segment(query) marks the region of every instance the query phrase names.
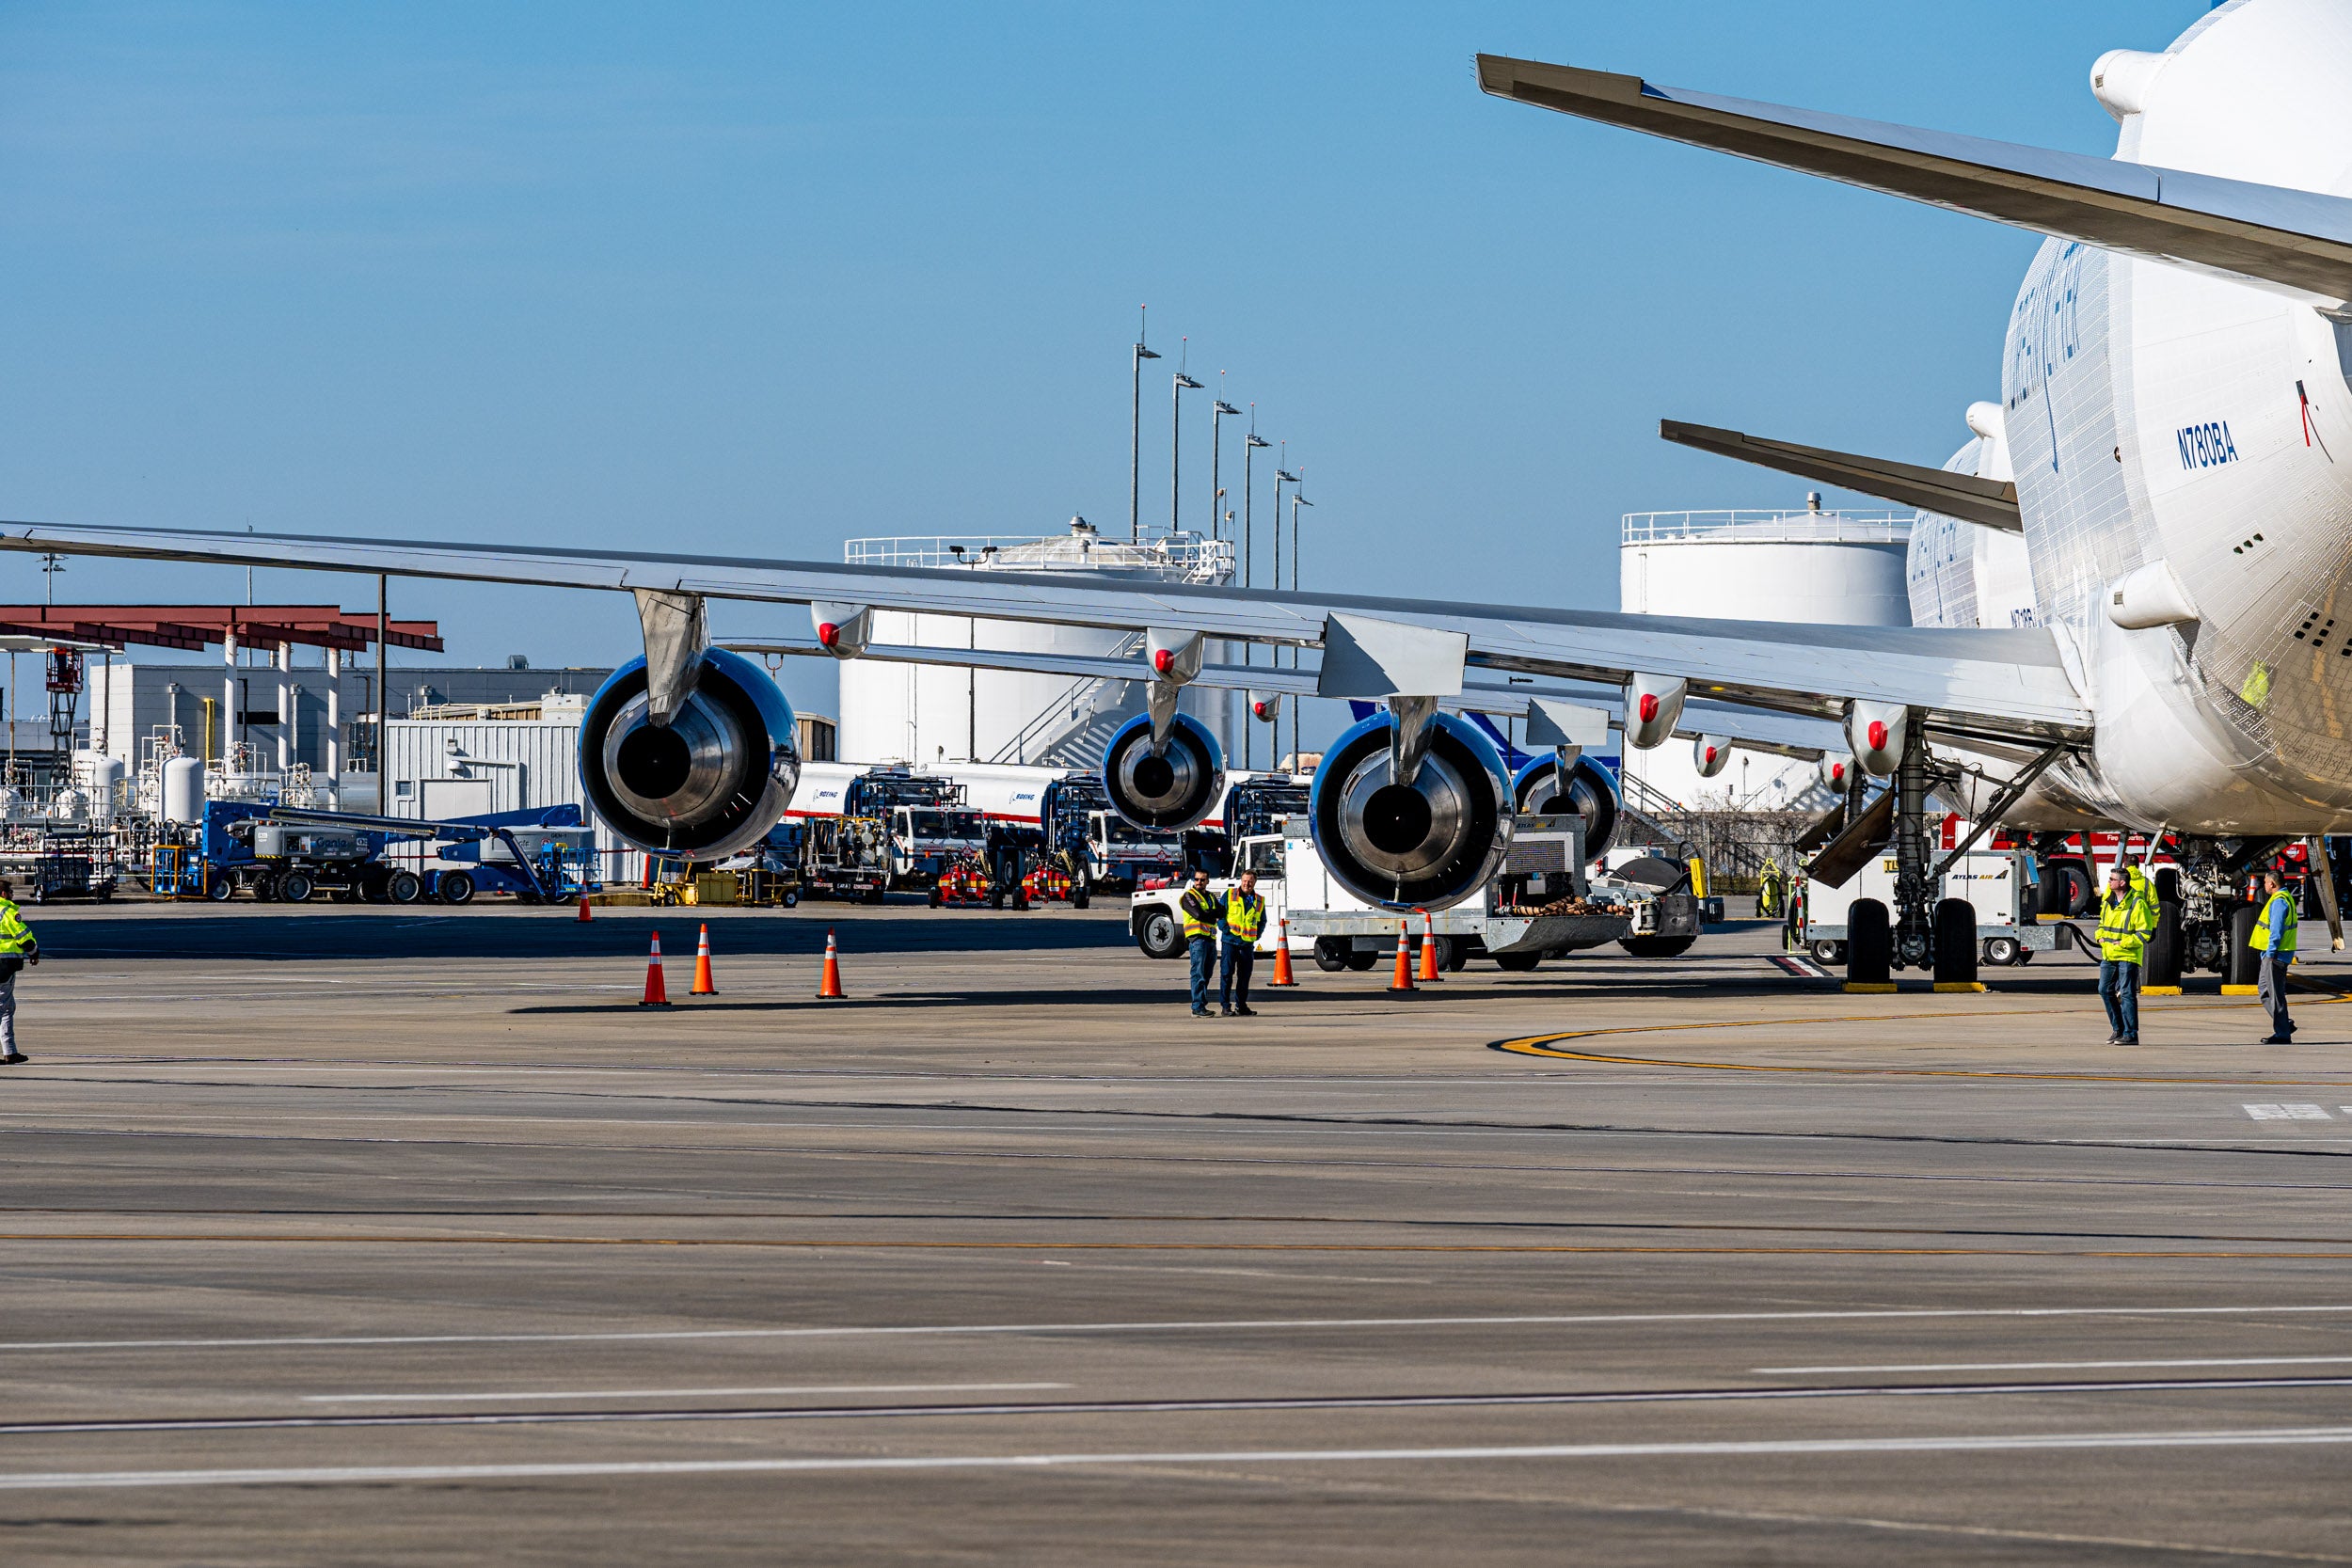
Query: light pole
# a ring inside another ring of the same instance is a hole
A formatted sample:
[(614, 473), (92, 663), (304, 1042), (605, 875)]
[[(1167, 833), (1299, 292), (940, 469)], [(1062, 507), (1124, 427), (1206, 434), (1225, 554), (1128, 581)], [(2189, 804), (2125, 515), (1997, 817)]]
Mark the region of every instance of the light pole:
[(1223, 515), (1225, 493), (1220, 484), (1220, 467), (1221, 454), (1220, 433), (1221, 418), (1227, 414), (1238, 415), (1238, 410), (1220, 398), (1213, 403), (1212, 422), (1212, 481), (1213, 499), (1211, 538), (1222, 538), (1221, 520)]
[(1180, 369), (1173, 376), (1171, 395), (1171, 508), (1170, 533), (1178, 531), (1181, 526), (1181, 392), (1186, 389), (1199, 389), (1203, 385)]
[(1282, 583), (1281, 518), (1281, 486), (1286, 483), (1296, 484), (1298, 478), (1279, 467), (1276, 471), (1274, 503), (1273, 553), (1272, 589), (1280, 591)]
[[(1292, 589), (1295, 594), (1299, 590), (1299, 564), (1301, 552), (1298, 512), (1301, 507), (1311, 507), (1314, 503), (1306, 500), (1299, 488), (1295, 488), (1292, 499)], [(1303, 701), (1295, 697), (1291, 706), (1292, 753), (1295, 772), (1300, 752), (1299, 711)], [(1295, 646), (1291, 652), (1291, 666), (1295, 671), (1298, 666), (1298, 651)], [(1303, 485), (1303, 467), (1294, 484)], [(1278, 572), (1277, 589), (1279, 584)]]
[(1143, 341), (1146, 307), (1139, 307), (1138, 341), (1134, 344), (1133, 378), (1133, 410), (1131, 421), (1131, 489), (1130, 531), (1131, 543), (1139, 542), (1139, 441), (1140, 420), (1140, 365), (1146, 359), (1156, 359), (1161, 356), (1147, 348)]
[[(1252, 462), (1255, 450), (1268, 448), (1272, 445), (1258, 436), (1253, 428), (1246, 437), (1241, 562), (1244, 588), (1253, 585), (1253, 504)], [(1243, 730), (1243, 770), (1248, 771), (1253, 745), (1252, 733), (1246, 721)], [(1254, 664), (1254, 643), (1244, 642), (1245, 667)], [(1254, 426), (1254, 403), (1250, 405)]]

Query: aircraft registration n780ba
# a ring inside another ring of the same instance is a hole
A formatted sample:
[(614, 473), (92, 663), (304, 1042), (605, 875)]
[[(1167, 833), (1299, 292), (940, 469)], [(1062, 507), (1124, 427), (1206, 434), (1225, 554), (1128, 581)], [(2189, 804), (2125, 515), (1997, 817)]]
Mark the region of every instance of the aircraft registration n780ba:
[[(1481, 55), (1479, 84), (1494, 95), (1973, 214), (2046, 234), (2007, 325), (1999, 396), (1967, 411), (1976, 437), (1941, 469), (1676, 424), (1669, 437), (1922, 507), (1911, 549), (1915, 626), (1891, 629), (1703, 621), (1486, 605), (1148, 584), (1079, 587), (1053, 578), (521, 546), (9, 523), (0, 546), (24, 550), (293, 566), (634, 592), (648, 649), (592, 702), (581, 751), (592, 797), (616, 828), (649, 847), (715, 854), (757, 835), (787, 801), (797, 760), (763, 672), (707, 641), (706, 598), (810, 604), (815, 645), (837, 657), (914, 657), (869, 646), (870, 610), (883, 608), (1117, 627), (1147, 634), (1132, 676), (1149, 683), (1150, 712), (1113, 741), (1104, 765), (1115, 804), (1151, 826), (1198, 820), (1214, 802), (1224, 759), (1173, 701), (1187, 681), (1279, 688), (1267, 670), (1211, 664), (1214, 644), (1271, 643), (1319, 652), (1292, 689), (1388, 704), (1327, 752), (1314, 789), (1313, 833), (1336, 877), (1375, 902), (1441, 906), (1481, 888), (1508, 840), (1511, 816), (1593, 774), (1574, 752), (1613, 721), (1636, 747), (1692, 734), (1699, 703), (1708, 734), (1796, 752), (1850, 751), (1863, 773), (1894, 778), (1900, 962), (1925, 958), (1933, 882), (1923, 826), (1929, 788), (1970, 801), (1980, 818), (2034, 830), (2104, 823), (2175, 832), (2190, 883), (2219, 886), (2255, 845), (2352, 828), (2352, 8), (2333, 0), (2230, 0), (2161, 54), (2112, 52), (2093, 68), (2093, 91), (2121, 125), (2111, 160), (1663, 88), (1635, 77)], [(1467, 709), (1529, 713), (1549, 771), (1514, 783)]]

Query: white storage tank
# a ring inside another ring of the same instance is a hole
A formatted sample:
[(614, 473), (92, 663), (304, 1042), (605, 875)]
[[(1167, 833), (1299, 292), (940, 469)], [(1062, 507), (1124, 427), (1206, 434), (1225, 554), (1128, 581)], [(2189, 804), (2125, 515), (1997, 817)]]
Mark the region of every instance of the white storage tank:
[[(1625, 515), (1621, 539), (1621, 610), (1628, 612), (1689, 617), (1861, 626), (1911, 625), (1907, 556), (1914, 514), (1826, 512), (1811, 498), (1804, 510), (1643, 513)], [(1625, 762), (1638, 806), (1642, 785), (1674, 805), (1777, 810), (1819, 786), (1815, 767), (1772, 754), (1737, 750), (1714, 778), (1702, 778), (1691, 743), (1672, 740), (1651, 751), (1627, 751)]]
[[(1141, 685), (951, 666), (850, 660), (840, 669), (839, 757), (850, 765), (898, 761), (931, 767), (958, 761), (1065, 768), (1095, 766), (1117, 725), (1142, 709)], [(1103, 539), (1084, 519), (1073, 519), (1067, 533), (1049, 537), (876, 538), (847, 541), (848, 563), (1049, 574), (1094, 574), (1127, 580), (1222, 585), (1233, 577), (1233, 544), (1180, 531), (1132, 544)], [(1140, 638), (1118, 630), (877, 610), (870, 641), (877, 644), (1138, 657)], [(1244, 705), (1227, 692), (1197, 689), (1185, 692), (1181, 706), (1210, 726), (1238, 761), (1237, 736)], [(1212, 663), (1238, 659), (1214, 643), (1207, 654)]]
[(205, 801), (204, 766), (199, 758), (183, 755), (172, 757), (163, 763), (161, 772), (161, 814), (167, 822), (181, 825), (196, 823), (202, 819)]

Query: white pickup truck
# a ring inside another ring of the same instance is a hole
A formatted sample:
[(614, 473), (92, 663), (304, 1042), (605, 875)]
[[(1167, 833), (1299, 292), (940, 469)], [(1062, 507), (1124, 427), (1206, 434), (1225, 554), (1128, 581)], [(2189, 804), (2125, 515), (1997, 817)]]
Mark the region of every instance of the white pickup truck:
[[(1680, 880), (1680, 868), (1655, 859), (1625, 868), (1629, 875), (1589, 879), (1582, 863), (1581, 819), (1565, 816), (1521, 818), (1502, 875), (1478, 896), (1430, 916), (1442, 969), (1458, 970), (1472, 957), (1489, 957), (1505, 970), (1532, 970), (1544, 958), (1616, 942), (1638, 957), (1671, 957), (1688, 948), (1699, 931), (1698, 900), (1669, 883)], [(1311, 953), (1320, 969), (1366, 971), (1394, 952), (1403, 915), (1358, 900), (1331, 879), (1310, 837), (1284, 834), (1246, 837), (1236, 848), (1236, 868), (1257, 870), (1269, 918), (1257, 951), (1273, 952), (1287, 916), (1289, 945), (1295, 955)], [(1185, 951), (1177, 902), (1184, 887), (1175, 885), (1135, 894), (1130, 927), (1141, 950), (1153, 958), (1175, 958)], [(1409, 919), (1410, 939), (1417, 946), (1425, 923), (1419, 915)], [(1575, 912), (1532, 912), (1571, 902), (1581, 906)], [(1213, 879), (1209, 886), (1220, 898), (1232, 879)]]

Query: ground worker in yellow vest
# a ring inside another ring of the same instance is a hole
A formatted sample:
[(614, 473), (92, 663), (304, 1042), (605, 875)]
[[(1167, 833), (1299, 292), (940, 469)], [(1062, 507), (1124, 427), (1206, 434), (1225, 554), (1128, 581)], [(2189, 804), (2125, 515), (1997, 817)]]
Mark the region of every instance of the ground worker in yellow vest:
[(1759, 874), (1756, 911), (1758, 919), (1775, 919), (1783, 912), (1784, 877), (1774, 859), (1767, 858)]
[(2098, 989), (2111, 1024), (2110, 1045), (2138, 1045), (2138, 998), (2148, 937), (2157, 927), (2157, 909), (2153, 888), (2141, 869), (2120, 863), (2110, 872), (2107, 892), (2099, 908), (2100, 976)]
[(2271, 1021), (2271, 1035), (2261, 1043), (2277, 1045), (2289, 1044), (2296, 1027), (2289, 1015), (2285, 988), (2296, 949), (2299, 909), (2296, 895), (2284, 888), (2282, 875), (2275, 866), (2263, 873), (2265, 897), (2249, 943), (2261, 956), (2258, 971), (2258, 995)]
[(1216, 943), (1222, 911), (1219, 901), (1209, 888), (1209, 872), (1205, 866), (1196, 866), (1178, 904), (1189, 957), (1191, 1015), (1198, 1018), (1211, 1017), (1207, 1005), (1208, 988), (1216, 972)]
[(0, 1065), (20, 1065), (28, 1059), (18, 1049), (14, 1027), (16, 975), (24, 965), (40, 962), (37, 939), (23, 919), (13, 897), (12, 883), (0, 878)]
[(1222, 1016), (1255, 1016), (1248, 1001), (1256, 943), (1265, 930), (1267, 907), (1264, 898), (1256, 892), (1256, 872), (1245, 871), (1226, 895), (1219, 918), (1223, 932), (1219, 990)]

